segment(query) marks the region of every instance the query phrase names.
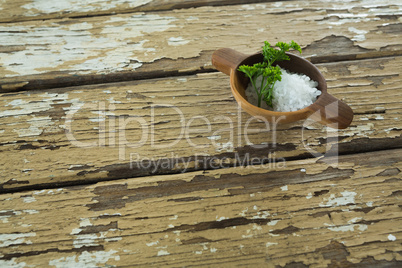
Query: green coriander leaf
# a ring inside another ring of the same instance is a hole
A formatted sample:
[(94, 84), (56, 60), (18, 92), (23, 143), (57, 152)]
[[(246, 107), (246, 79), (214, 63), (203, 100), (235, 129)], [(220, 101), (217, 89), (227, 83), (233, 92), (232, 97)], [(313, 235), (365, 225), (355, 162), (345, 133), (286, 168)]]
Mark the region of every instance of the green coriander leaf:
[(244, 65), (240, 65), (242, 66), (239, 66), (238, 70), (244, 73), (251, 79), (252, 79), (254, 75), (255, 75), (258, 70), (258, 69), (253, 66)]
[(300, 55), (302, 52), (301, 47), (295, 42), (292, 40), (290, 44), (290, 47), (298, 51), (299, 51)]
[[(292, 40), (290, 43), (279, 42), (275, 45), (277, 48), (272, 47), (269, 42), (265, 41), (262, 50), (263, 58), (264, 58), (263, 62), (253, 64), (253, 66), (243, 65), (238, 68), (238, 70), (244, 73), (249, 77), (252, 84), (258, 96), (258, 106), (260, 107), (261, 100), (263, 100), (272, 108), (273, 90), (274, 86), (277, 81), (281, 81), (282, 77), (281, 78), (282, 73), (279, 66), (272, 66), (277, 61), (290, 60), (290, 57), (285, 53), (291, 49), (291, 48), (300, 52), (301, 54), (301, 49), (299, 45)], [(259, 88), (257, 88), (256, 83), (256, 79), (261, 76), (262, 76), (261, 84)]]

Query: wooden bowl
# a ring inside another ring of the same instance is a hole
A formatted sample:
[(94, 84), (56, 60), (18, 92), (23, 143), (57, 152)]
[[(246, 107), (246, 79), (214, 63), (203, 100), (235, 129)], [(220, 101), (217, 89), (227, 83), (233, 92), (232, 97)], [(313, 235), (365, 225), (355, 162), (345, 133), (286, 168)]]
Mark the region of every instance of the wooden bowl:
[(296, 111), (288, 112), (277, 112), (268, 110), (255, 106), (248, 102), (245, 93), (249, 80), (243, 73), (237, 70), (239, 66), (244, 64), (251, 65), (258, 62), (262, 62), (264, 56), (260, 53), (252, 55), (247, 55), (228, 48), (223, 48), (214, 52), (212, 56), (212, 64), (220, 71), (230, 76), (231, 91), (241, 108), (251, 115), (264, 118), (270, 122), (280, 124), (289, 123), (310, 118), (325, 125), (338, 129), (343, 129), (348, 127), (353, 119), (353, 111), (347, 104), (336, 98), (327, 92), (327, 87), (326, 80), (315, 65), (303, 58), (287, 52), (291, 60), (287, 61), (276, 62), (279, 66), (291, 72), (304, 74), (308, 76), (313, 80), (318, 82), (318, 88), (321, 92), (321, 94), (314, 103), (307, 107)]

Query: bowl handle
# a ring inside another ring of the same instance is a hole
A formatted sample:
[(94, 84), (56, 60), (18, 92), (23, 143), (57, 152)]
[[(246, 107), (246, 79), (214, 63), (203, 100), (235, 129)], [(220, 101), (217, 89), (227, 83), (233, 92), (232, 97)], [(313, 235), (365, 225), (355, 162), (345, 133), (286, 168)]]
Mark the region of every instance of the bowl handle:
[(309, 118), (328, 126), (334, 128), (339, 129), (343, 129), (348, 127), (351, 123), (353, 119), (353, 110), (345, 103), (328, 93), (323, 93), (314, 104), (308, 108), (314, 112)]
[(246, 58), (249, 56), (232, 49), (228, 48), (223, 48), (215, 51), (212, 56), (212, 63), (215, 68), (225, 74), (230, 75), (231, 71), (235, 71), (236, 67)]

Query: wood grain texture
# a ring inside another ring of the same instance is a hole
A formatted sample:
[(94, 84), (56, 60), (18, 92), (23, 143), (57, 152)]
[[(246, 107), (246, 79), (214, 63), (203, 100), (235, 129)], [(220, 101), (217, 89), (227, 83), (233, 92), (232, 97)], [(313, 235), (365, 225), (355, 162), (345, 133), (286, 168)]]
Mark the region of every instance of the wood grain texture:
[(0, 22), (14, 22), (38, 20), (50, 19), (67, 18), (83, 17), (129, 13), (141, 11), (153, 12), (157, 11), (205, 6), (216, 6), (225, 5), (244, 4), (264, 2), (273, 2), (274, 0), (202, 0), (184, 0), (180, 1), (176, 0), (137, 0), (133, 1), (123, 0), (115, 0), (111, 2), (103, 0), (85, 0), (81, 1), (67, 0), (62, 0), (52, 3), (45, 0), (25, 0), (7, 1), (0, 2)]
[(309, 121), (280, 126), (257, 121), (238, 109), (230, 90), (228, 77), (220, 73), (212, 73), (189, 76), (48, 90), (3, 94), (0, 99), (0, 149), (2, 154), (0, 179), (1, 191), (14, 191), (19, 189), (45, 187), (49, 185), (68, 185), (157, 174), (177, 173), (197, 169), (209, 169), (242, 164), (251, 164), (253, 157), (267, 161), (275, 159), (297, 159), (334, 153), (345, 154), (397, 148), (401, 148), (402, 128), (401, 119), (401, 80), (399, 69), (402, 63), (402, 56), (318, 64), (328, 83), (328, 92), (349, 104), (355, 112), (355, 118), (350, 127), (336, 132)]
[(0, 84), (2, 92), (98, 83), (148, 78), (184, 73), (204, 72), (212, 70), (210, 57), (215, 48), (230, 47), (245, 53), (254, 53), (260, 49), (265, 39), (274, 42), (292, 38), (305, 48), (305, 56), (316, 62), (401, 55), (402, 47), (400, 36), (401, 23), (399, 18), (402, 8), (400, 3), (380, 0), (355, 2), (353, 8), (343, 1), (287, 1), (271, 3), (212, 7), (206, 7), (149, 13), (141, 12), (84, 18), (4, 23), (0, 25)]
[(402, 227), (400, 190), (402, 163), (402, 151), (399, 149), (344, 156), (339, 157), (339, 166), (334, 168), (316, 158), (304, 160), (286, 162), (286, 166), (269, 167), (262, 165), (141, 178), (99, 183), (83, 187), (68, 187), (0, 195), (0, 262), (1, 266), (68, 267), (108, 267), (157, 266), (180, 267), (196, 265), (215, 267), (251, 266), (280, 267), (398, 267), (402, 261), (401, 250)]
[[(343, 1), (338, 0), (312, 1), (215, 1), (211, 0), (71, 1), (15, 0), (0, 3), (0, 267), (181, 267), (194, 266), (219, 267), (401, 267), (402, 207), (400, 186), (402, 177), (401, 69), (402, 61), (401, 24), (402, 2), (381, 0)], [(244, 53), (255, 53), (265, 41), (287, 41), (290, 37), (302, 45), (306, 57), (318, 66), (328, 83), (328, 92), (352, 106), (355, 116), (350, 128), (337, 131), (309, 121), (278, 126), (253, 119), (238, 108), (230, 91), (229, 78), (213, 69), (210, 62), (212, 51), (222, 47), (230, 47)]]

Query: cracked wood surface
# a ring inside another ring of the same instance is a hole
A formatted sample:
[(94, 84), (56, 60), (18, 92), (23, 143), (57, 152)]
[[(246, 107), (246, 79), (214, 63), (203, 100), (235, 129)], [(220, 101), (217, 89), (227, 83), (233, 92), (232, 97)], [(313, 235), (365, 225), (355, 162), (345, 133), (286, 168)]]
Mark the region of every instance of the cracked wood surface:
[[(0, 267), (108, 267), (191, 266), (228, 267), (238, 266), (297, 267), (400, 267), (402, 262), (401, 229), (402, 108), (401, 83), (402, 46), (401, 41), (401, 2), (372, 0), (348, 2), (340, 1), (182, 1), (147, 0), (135, 1), (59, 1), (55, 2), (15, 0), (0, 3)], [(327, 80), (329, 92), (349, 104), (356, 114), (350, 128), (336, 131), (308, 121), (279, 126), (266, 125), (239, 111), (230, 91), (228, 77), (214, 71), (209, 58), (216, 48), (230, 47), (245, 53), (255, 53), (264, 41), (286, 41), (290, 36), (303, 46), (303, 55), (317, 65)]]
[(217, 73), (139, 81), (48, 90), (3, 94), (0, 99), (1, 163), (1, 191), (55, 184), (65, 185), (87, 181), (94, 181), (179, 172), (200, 168), (211, 168), (222, 165), (231, 166), (241, 163), (248, 164), (251, 157), (287, 159), (303, 158), (313, 153), (317, 156), (337, 151), (342, 154), (392, 148), (400, 148), (402, 144), (401, 101), (401, 78), (398, 71), (402, 63), (402, 57), (383, 58), (318, 64), (327, 80), (329, 92), (342, 99), (351, 106), (356, 115), (350, 127), (336, 132), (309, 121), (277, 126), (257, 121), (239, 109), (231, 93), (227, 76)]
[[(83, 18), (7, 23), (0, 24), (0, 62), (1, 92), (55, 87), (137, 79), (179, 73), (211, 70), (210, 55), (216, 48), (231, 47), (245, 53), (254, 53), (261, 48), (261, 44), (271, 36), (275, 36), (273, 43), (279, 40), (288, 40), (290, 36), (306, 49), (304, 55), (308, 57), (350, 58), (401, 55), (402, 47), (400, 36), (402, 6), (401, 2), (379, 0), (361, 1), (351, 4), (344, 1), (319, 1), (302, 2), (298, 1), (269, 2), (257, 4), (193, 8), (158, 12), (142, 12)], [(334, 37), (338, 37), (337, 42), (333, 42)], [(347, 40), (350, 44), (345, 47)]]
[(332, 167), (320, 160), (311, 159), (286, 162), (286, 167), (269, 167), (264, 165), (193, 172), (181, 174), (128, 179), (77, 187), (69, 187), (0, 195), (0, 225), (1, 249), (0, 264), (16, 267), (28, 266), (47, 267), (124, 267), (138, 265), (142, 267), (153, 266), (184, 267), (195, 265), (221, 267), (245, 266), (290, 267), (399, 267), (402, 261), (401, 251), (402, 224), (400, 183), (402, 166), (401, 155), (402, 149), (339, 156), (337, 167)]
[(73, 0), (60, 0), (51, 4), (45, 0), (17, 0), (13, 1), (4, 1), (0, 2), (0, 22), (12, 22), (64, 18), (68, 18), (106, 15), (137, 12), (138, 11), (156, 11), (206, 6), (227, 5), (244, 4), (264, 2), (269, 2), (271, 1), (257, 0), (180, 0), (134, 0), (136, 1), (120, 0), (109, 1), (101, 0), (83, 0), (79, 1)]

